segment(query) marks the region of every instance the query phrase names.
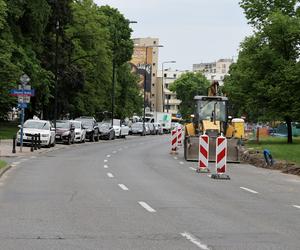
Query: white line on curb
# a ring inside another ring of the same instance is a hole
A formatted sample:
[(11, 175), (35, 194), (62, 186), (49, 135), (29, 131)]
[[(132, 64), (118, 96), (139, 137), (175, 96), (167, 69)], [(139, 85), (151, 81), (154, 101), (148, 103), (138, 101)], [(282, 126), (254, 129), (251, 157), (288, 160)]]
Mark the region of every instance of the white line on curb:
[(149, 212), (154, 213), (157, 211), (155, 210), (146, 203), (146, 202), (141, 201), (139, 202), (138, 202), (141, 206)]
[(105, 158), (104, 162), (108, 162), (107, 158), (106, 160)]
[(107, 170), (108, 166), (109, 165), (104, 165), (104, 169), (105, 167)]
[(239, 187), (242, 189), (249, 192), (254, 194), (258, 194), (259, 193), (251, 189), (243, 187)]
[(112, 156), (110, 155), (105, 156), (108, 158), (109, 158)]
[(120, 188), (124, 190), (124, 191), (128, 191), (129, 189), (123, 184), (118, 184)]
[(210, 248), (206, 245), (200, 242), (201, 241), (197, 239), (197, 238), (190, 234), (186, 232), (182, 233), (181, 232), (181, 236), (182, 236), (194, 244), (201, 249), (206, 250), (210, 250)]
[(196, 171), (196, 168), (190, 167), (189, 167), (191, 170)]
[(107, 176), (110, 178), (114, 178), (114, 177), (112, 173), (107, 173)]
[(298, 205), (293, 205), (293, 207), (300, 209), (300, 206)]

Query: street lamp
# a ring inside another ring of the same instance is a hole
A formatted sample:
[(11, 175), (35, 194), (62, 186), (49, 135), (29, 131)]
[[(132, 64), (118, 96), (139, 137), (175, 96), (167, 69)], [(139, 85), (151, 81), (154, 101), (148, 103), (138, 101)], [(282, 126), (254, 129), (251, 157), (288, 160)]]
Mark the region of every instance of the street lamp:
[(163, 105), (162, 103), (163, 109), (163, 113), (165, 109), (165, 102), (164, 87), (164, 64), (171, 63), (176, 63), (176, 61), (164, 61), (166, 62), (162, 62), (162, 99)]
[(57, 101), (58, 95), (58, 89), (57, 91), (58, 85), (58, 34), (60, 27), (60, 23), (58, 19), (56, 21), (55, 32), (55, 36), (56, 40), (55, 45), (55, 87), (54, 108), (54, 126), (56, 131), (57, 112), (57, 107), (58, 99)]
[[(116, 47), (117, 33), (116, 27), (114, 25), (114, 30), (113, 43), (114, 41), (113, 48), (113, 59), (112, 64), (113, 62), (112, 73), (112, 96), (111, 119), (111, 126), (113, 126), (114, 113), (115, 99), (115, 73), (116, 69), (115, 54)], [(128, 24), (137, 23), (137, 21), (133, 21), (127, 20), (128, 22)]]

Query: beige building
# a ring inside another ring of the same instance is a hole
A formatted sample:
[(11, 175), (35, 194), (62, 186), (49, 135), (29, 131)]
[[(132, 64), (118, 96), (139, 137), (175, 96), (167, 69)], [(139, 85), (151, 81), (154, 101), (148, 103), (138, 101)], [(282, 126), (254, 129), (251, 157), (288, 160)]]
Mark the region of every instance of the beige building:
[[(141, 78), (140, 84), (141, 92), (144, 92), (144, 87), (146, 90), (145, 94), (146, 102), (146, 108), (152, 111), (161, 111), (162, 88), (157, 81), (158, 58), (159, 54), (159, 48), (157, 47), (159, 44), (159, 38), (153, 38), (147, 37), (149, 38), (137, 38), (133, 39), (134, 45), (134, 51), (131, 62), (136, 71), (140, 74)], [(145, 81), (144, 77), (146, 72), (146, 86), (144, 86)]]
[(215, 80), (219, 81), (220, 85), (223, 85), (224, 81), (224, 77), (228, 74), (230, 66), (233, 62), (233, 59), (219, 59), (219, 60), (215, 62), (207, 63), (193, 64), (193, 71), (201, 71), (205, 75), (208, 80)]
[(179, 113), (179, 106), (181, 102), (181, 100), (177, 99), (176, 93), (172, 92), (169, 90), (169, 86), (184, 73), (189, 72), (187, 71), (172, 70), (171, 68), (167, 68), (169, 69), (164, 69), (163, 73), (161, 69), (158, 74), (158, 78), (161, 86), (162, 84), (162, 80), (164, 84), (164, 97), (163, 95), (164, 103), (164, 107), (161, 111), (167, 112), (175, 116), (175, 115)]

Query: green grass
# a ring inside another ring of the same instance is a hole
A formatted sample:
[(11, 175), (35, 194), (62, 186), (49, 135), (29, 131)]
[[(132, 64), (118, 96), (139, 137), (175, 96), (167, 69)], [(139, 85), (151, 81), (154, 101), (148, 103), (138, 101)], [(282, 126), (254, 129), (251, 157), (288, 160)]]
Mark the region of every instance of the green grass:
[(7, 164), (5, 161), (1, 160), (0, 161), (0, 169), (6, 166)]
[(0, 139), (12, 139), (14, 135), (16, 135), (17, 132), (19, 128), (18, 127), (18, 123), (14, 122), (0, 122)]
[(245, 144), (249, 148), (253, 148), (257, 150), (262, 150), (266, 149), (270, 150), (272, 155), (275, 160), (286, 160), (286, 161), (295, 163), (300, 166), (300, 138), (298, 137), (294, 137), (293, 140), (293, 144), (287, 144), (287, 138), (273, 137), (267, 137), (269, 138), (265, 138), (261, 139), (259, 143), (257, 145), (256, 141), (250, 141)]

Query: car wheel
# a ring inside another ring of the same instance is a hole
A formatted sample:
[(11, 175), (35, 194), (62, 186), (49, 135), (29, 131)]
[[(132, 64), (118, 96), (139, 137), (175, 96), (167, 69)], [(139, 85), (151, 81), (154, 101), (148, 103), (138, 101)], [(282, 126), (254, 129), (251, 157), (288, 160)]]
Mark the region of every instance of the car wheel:
[(90, 142), (94, 142), (95, 141), (94, 134), (91, 134), (90, 141)]
[(71, 144), (71, 140), (70, 136), (69, 136), (66, 144), (69, 145)]
[(48, 148), (52, 147), (51, 146), (51, 139), (50, 139), (48, 144), (45, 146)]
[(99, 133), (98, 131), (95, 139), (95, 141), (97, 141), (98, 143), (99, 139)]
[(55, 138), (51, 146), (51, 147), (55, 147), (56, 143)]

